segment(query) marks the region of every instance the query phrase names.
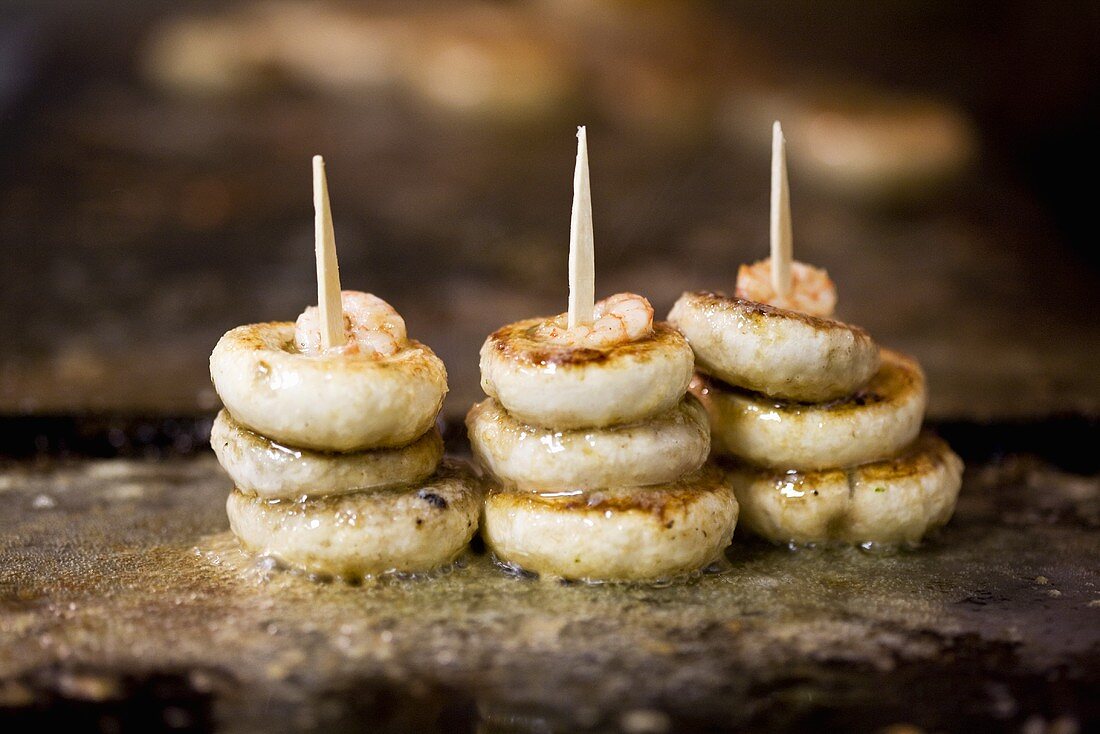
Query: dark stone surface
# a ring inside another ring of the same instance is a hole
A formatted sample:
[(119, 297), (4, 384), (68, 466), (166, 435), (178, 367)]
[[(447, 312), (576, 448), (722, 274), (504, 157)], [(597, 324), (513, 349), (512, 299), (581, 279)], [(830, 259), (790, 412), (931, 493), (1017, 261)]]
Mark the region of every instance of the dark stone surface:
[(0, 646), (0, 721), (80, 723), (109, 730), (165, 725), (245, 731), (280, 729), (358, 730), (369, 722), (380, 730), (538, 731), (587, 729), (635, 731), (836, 728), (869, 732), (898, 722), (930, 730), (1086, 731), (1100, 724), (1100, 477), (1072, 474), (1026, 455), (970, 464), (956, 517), (942, 533), (917, 550), (805, 549), (794, 551), (736, 538), (727, 571), (668, 588), (566, 585), (506, 575), (480, 553), (472, 553), (461, 567), (435, 578), (363, 584), (319, 583), (244, 558), (224, 529), (227, 481), (209, 455), (155, 461), (125, 459), (11, 462), (0, 473)]

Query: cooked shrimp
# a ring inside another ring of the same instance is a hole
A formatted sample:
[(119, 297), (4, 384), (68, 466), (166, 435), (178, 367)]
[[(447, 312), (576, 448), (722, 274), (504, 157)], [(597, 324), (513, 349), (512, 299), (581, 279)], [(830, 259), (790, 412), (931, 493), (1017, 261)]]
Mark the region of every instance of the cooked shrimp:
[(579, 324), (571, 329), (567, 327), (564, 314), (554, 318), (539, 330), (539, 335), (552, 344), (594, 349), (607, 348), (640, 339), (652, 332), (654, 311), (648, 300), (642, 296), (630, 293), (619, 293), (597, 302), (594, 307), (592, 324)]
[(826, 271), (797, 261), (791, 262), (791, 290), (786, 296), (780, 296), (772, 285), (770, 257), (749, 265), (742, 265), (738, 272), (735, 295), (740, 298), (800, 312), (814, 316), (828, 318), (833, 315), (837, 300), (836, 288)]
[(320, 323), (320, 313), (317, 306), (310, 306), (298, 317), (295, 327), (295, 341), (301, 353), (315, 355), (325, 351), (383, 357), (393, 355), (405, 345), (407, 338), (405, 322), (392, 306), (373, 294), (356, 291), (341, 291), (341, 298), (344, 315), (344, 325), (347, 341), (345, 345), (324, 351), (321, 346)]

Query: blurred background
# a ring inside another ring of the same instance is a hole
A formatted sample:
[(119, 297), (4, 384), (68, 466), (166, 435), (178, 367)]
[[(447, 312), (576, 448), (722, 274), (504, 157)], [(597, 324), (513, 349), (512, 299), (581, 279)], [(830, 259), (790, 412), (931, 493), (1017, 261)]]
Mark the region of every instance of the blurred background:
[(0, 269), (0, 415), (105, 412), (204, 413), (216, 407), (205, 360), (221, 333), (243, 322), (292, 319), (315, 299), (310, 155), (325, 154), (344, 286), (376, 292), (403, 312), (411, 335), (433, 346), (451, 370), (448, 414), (457, 415), (478, 398), (477, 351), (486, 334), (507, 321), (565, 310), (568, 228), (576, 124), (588, 124), (595, 220), (598, 297), (627, 289), (648, 295), (662, 316), (684, 289), (731, 290), (738, 264), (767, 255), (770, 122), (780, 118), (787, 133), (796, 257), (827, 268), (840, 288), (839, 316), (868, 328), (882, 343), (914, 353), (930, 373), (933, 418), (1004, 419), (1100, 411), (1100, 306), (1093, 173), (1100, 92), (1100, 7), (1096, 3), (960, 2), (941, 0), (727, 2), (632, 0), (530, 0), (526, 2), (35, 2), (0, 7)]

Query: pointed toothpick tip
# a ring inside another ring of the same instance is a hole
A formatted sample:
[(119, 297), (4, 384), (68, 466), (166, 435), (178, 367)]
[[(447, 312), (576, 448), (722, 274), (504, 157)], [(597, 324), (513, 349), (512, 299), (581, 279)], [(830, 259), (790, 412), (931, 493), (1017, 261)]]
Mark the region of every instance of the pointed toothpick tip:
[(771, 276), (773, 288), (781, 297), (789, 294), (792, 286), (791, 265), (793, 258), (793, 247), (790, 216), (789, 187), (786, 162), (785, 141), (780, 123), (777, 119), (773, 124), (773, 135), (771, 175), (770, 222)]
[(315, 249), (318, 296), (318, 307), (320, 312), (321, 342), (324, 349), (342, 346), (346, 341), (343, 325), (343, 313), (334, 232), (323, 157), (315, 154), (312, 159), (315, 218)]
[(578, 147), (574, 176), (573, 199), (570, 223), (568, 319), (568, 328), (592, 322), (594, 303), (594, 254), (591, 197), (588, 164), (586, 126), (577, 126)]

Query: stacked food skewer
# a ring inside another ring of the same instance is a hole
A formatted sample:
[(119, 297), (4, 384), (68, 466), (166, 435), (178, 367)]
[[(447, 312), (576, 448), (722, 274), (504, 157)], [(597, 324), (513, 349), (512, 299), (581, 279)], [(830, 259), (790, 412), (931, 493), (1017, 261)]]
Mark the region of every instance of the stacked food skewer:
[(825, 272), (793, 260), (784, 142), (778, 122), (773, 133), (771, 259), (740, 268), (735, 298), (707, 292), (685, 293), (674, 306), (668, 318), (690, 341), (700, 373), (692, 387), (708, 409), (716, 454), (737, 459), (730, 472), (746, 528), (776, 542), (912, 543), (950, 518), (961, 483), (962, 462), (940, 438), (919, 434), (927, 400), (924, 375), (914, 359), (878, 346), (863, 329), (832, 319), (837, 292)]
[(443, 459), (443, 443), (435, 422), (448, 388), (444, 363), (427, 346), (407, 338), (404, 321), (389, 304), (372, 294), (340, 290), (335, 245), (323, 161), (314, 157), (314, 183), (319, 306), (307, 308), (295, 322), (277, 322), (239, 326), (224, 335), (211, 354), (211, 378), (225, 406), (214, 423), (210, 440), (219, 460), (236, 485), (226, 504), (231, 527), (246, 549), (269, 555), (307, 572), (356, 578), (389, 572), (422, 573), (451, 563), (475, 533), (481, 502), (479, 483), (464, 464)]
[(365, 292), (341, 291), (323, 161), (314, 158), (318, 303), (292, 322), (245, 325), (225, 333), (211, 355), (211, 377), (225, 407), (214, 423), (210, 442), (235, 486), (227, 504), (231, 528), (245, 548), (307, 572), (355, 578), (436, 570), (455, 561), (478, 528), (499, 563), (546, 577), (605, 582), (663, 582), (689, 576), (721, 560), (738, 522), (766, 540), (783, 543), (910, 544), (950, 519), (961, 483), (962, 462), (941, 439), (920, 432), (927, 399), (924, 376), (916, 360), (878, 346), (863, 329), (834, 319), (836, 289), (824, 271), (793, 260), (784, 141), (777, 122), (773, 134), (771, 258), (740, 269), (734, 298), (711, 292), (684, 293), (664, 322), (655, 322), (649, 300), (629, 292), (594, 301), (594, 245), (586, 131), (579, 127), (569, 254), (569, 301), (567, 313), (508, 324), (489, 336), (481, 350), (482, 385), (489, 398), (471, 408), (466, 420), (471, 448), (486, 473), (484, 480), (462, 462), (445, 459), (436, 420), (448, 387), (445, 366), (428, 347), (407, 337), (403, 318), (384, 300)]
[(594, 304), (593, 237), (585, 128), (579, 129), (570, 243), (570, 295), (568, 312), (554, 317), (529, 319), (505, 326), (490, 336), (481, 349), (482, 386), (490, 398), (471, 409), (466, 422), (474, 454), (496, 481), (486, 500), (483, 523), (486, 542), (501, 561), (541, 574), (594, 581), (662, 580), (693, 572), (719, 559), (731, 538), (737, 516), (737, 503), (719, 471), (704, 467), (710, 446), (706, 414), (697, 400), (686, 392), (693, 372), (693, 353), (682, 335), (665, 323), (653, 324), (653, 309), (643, 296), (622, 292)]

